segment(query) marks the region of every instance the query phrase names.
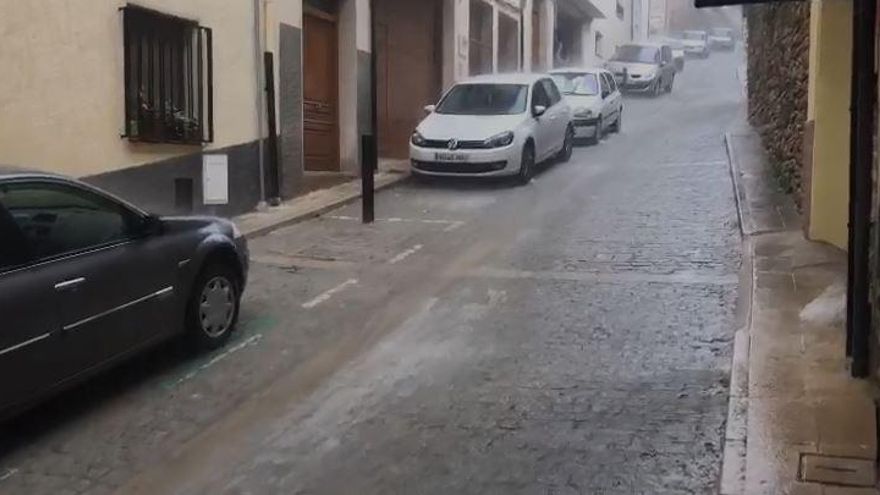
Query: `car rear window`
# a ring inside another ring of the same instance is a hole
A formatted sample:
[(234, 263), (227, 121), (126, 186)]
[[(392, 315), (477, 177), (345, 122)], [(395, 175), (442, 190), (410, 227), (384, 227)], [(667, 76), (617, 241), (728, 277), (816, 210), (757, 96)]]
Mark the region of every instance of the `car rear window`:
[(450, 90), (437, 107), (436, 112), (442, 114), (465, 115), (507, 115), (523, 113), (526, 109), (528, 87), (524, 85), (512, 84), (469, 84), (456, 85)]
[(599, 84), (595, 73), (584, 73), (570, 72), (568, 73), (555, 73), (551, 76), (562, 93), (568, 95), (591, 96), (599, 94)]
[(659, 51), (658, 47), (637, 45), (624, 45), (618, 48), (612, 60), (616, 61), (636, 63), (652, 63), (659, 62)]

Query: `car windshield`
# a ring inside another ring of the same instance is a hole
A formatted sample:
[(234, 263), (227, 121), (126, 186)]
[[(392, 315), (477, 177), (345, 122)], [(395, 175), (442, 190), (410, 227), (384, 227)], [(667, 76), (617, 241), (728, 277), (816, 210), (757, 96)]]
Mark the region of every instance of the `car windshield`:
[(701, 31), (686, 31), (682, 34), (684, 39), (693, 40), (704, 40), (706, 37), (706, 33)]
[(659, 61), (659, 51), (656, 47), (637, 45), (625, 45), (618, 48), (612, 60), (624, 62), (647, 63), (654, 63)]
[(556, 73), (551, 75), (562, 93), (567, 95), (590, 96), (597, 95), (599, 91), (598, 77), (593, 73), (582, 73), (573, 72), (569, 73)]
[(465, 115), (511, 115), (525, 112), (528, 88), (524, 85), (514, 84), (485, 84), (461, 84), (452, 88), (437, 107), (436, 112), (442, 114)]

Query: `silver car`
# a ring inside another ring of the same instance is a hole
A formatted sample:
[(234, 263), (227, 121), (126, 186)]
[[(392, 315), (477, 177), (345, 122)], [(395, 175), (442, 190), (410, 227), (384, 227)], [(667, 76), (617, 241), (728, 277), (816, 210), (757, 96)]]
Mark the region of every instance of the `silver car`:
[(635, 43), (622, 45), (618, 47), (612, 59), (606, 64), (606, 68), (612, 72), (622, 92), (639, 92), (657, 96), (665, 92), (672, 92), (676, 71), (671, 47), (667, 44), (657, 43)]
[(616, 132), (621, 131), (623, 106), (621, 93), (611, 72), (603, 69), (593, 68), (554, 69), (550, 74), (573, 109), (575, 137), (580, 138), (588, 138), (591, 142), (598, 143), (607, 131)]

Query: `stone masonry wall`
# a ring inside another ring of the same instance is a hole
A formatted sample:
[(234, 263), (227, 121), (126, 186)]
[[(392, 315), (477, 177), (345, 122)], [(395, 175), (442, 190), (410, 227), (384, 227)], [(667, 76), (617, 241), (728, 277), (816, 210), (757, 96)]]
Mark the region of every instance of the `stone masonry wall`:
[(804, 127), (806, 122), (809, 60), (809, 2), (782, 2), (747, 6), (745, 10), (748, 33), (747, 47), (748, 55), (748, 98), (749, 120), (759, 131), (772, 163), (775, 175), (782, 189), (794, 195), (798, 205), (802, 205), (803, 176), (802, 172)]

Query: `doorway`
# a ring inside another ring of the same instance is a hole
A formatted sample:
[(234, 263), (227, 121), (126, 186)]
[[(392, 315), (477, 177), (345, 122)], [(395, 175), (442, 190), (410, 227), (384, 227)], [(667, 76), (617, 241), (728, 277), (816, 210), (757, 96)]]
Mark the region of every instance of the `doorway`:
[(303, 14), (303, 69), (304, 166), (306, 171), (339, 171), (338, 88), (338, 56), (337, 19), (334, 14), (313, 8), (305, 8)]
[(519, 70), (520, 54), (519, 22), (512, 17), (503, 13), (499, 13), (498, 18), (498, 71), (503, 73), (506, 72), (514, 72)]
[(378, 96), (379, 155), (385, 158), (407, 158), (409, 154), (409, 140), (416, 126), (424, 116), (423, 106), (436, 103), (441, 93), (442, 65), (442, 3), (436, 0), (377, 0), (376, 5), (377, 86)]
[(493, 58), (494, 47), (493, 38), (493, 7), (481, 0), (472, 0), (470, 4), (469, 35), (469, 75), (476, 75), (492, 73), (494, 69)]

